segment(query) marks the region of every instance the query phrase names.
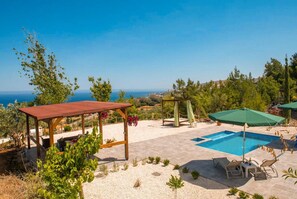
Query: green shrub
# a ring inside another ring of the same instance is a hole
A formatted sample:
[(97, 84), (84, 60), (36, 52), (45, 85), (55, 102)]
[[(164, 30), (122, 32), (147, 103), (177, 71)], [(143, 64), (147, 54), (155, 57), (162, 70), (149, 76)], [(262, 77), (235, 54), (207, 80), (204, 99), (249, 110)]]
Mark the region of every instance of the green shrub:
[(129, 164), (125, 163), (123, 166), (123, 170), (127, 170), (129, 168)]
[(134, 160), (133, 158), (133, 167), (134, 167), (138, 166), (138, 162), (136, 157)]
[(117, 163), (113, 162), (113, 168), (112, 172), (116, 172), (119, 171), (119, 165)]
[(183, 167), (182, 172), (184, 173), (188, 173), (189, 171), (190, 170), (186, 167)]
[(160, 157), (156, 157), (155, 159), (155, 163), (158, 164), (159, 164), (159, 163), (161, 159)]
[(154, 157), (148, 157), (148, 161), (149, 159), (148, 163), (153, 163), (154, 161)]
[(112, 143), (117, 141), (116, 140), (115, 138), (114, 138), (110, 139), (105, 139), (106, 144)]
[(176, 199), (177, 197), (177, 189), (182, 188), (184, 185), (184, 183), (182, 179), (180, 178), (182, 177), (179, 177), (171, 175), (171, 179), (170, 177), (169, 182), (166, 182), (166, 186), (167, 184), (174, 192), (174, 198)]
[(37, 191), (43, 198), (65, 198), (76, 198), (78, 195), (83, 196), (83, 183), (87, 182), (91, 182), (94, 178), (94, 173), (93, 173), (96, 169), (98, 164), (98, 160), (91, 158), (94, 154), (98, 152), (100, 144), (101, 139), (98, 135), (98, 129), (94, 127), (92, 133), (81, 137), (75, 144), (66, 146), (65, 150), (61, 155), (58, 148), (54, 146), (50, 147), (47, 151), (44, 161), (38, 160), (37, 163), (38, 171), (37, 175), (39, 175), (44, 183), (44, 186)]
[(241, 199), (245, 199), (249, 198), (249, 196), (246, 192), (242, 191), (240, 191), (239, 194), (239, 198)]
[(163, 162), (164, 166), (168, 166), (170, 162), (168, 159), (165, 159)]
[(146, 158), (142, 160), (142, 165), (145, 165), (147, 162), (147, 158)]
[(237, 194), (239, 190), (235, 187), (231, 187), (233, 188), (229, 188), (231, 189), (229, 190), (227, 195), (236, 195)]
[(177, 164), (176, 164), (173, 169), (174, 170), (179, 170), (180, 168), (181, 167)]
[(254, 199), (263, 199), (265, 198), (261, 195), (256, 193), (251, 197)]
[(108, 174), (108, 166), (103, 164), (104, 165), (100, 165), (99, 167), (99, 171), (103, 172), (103, 174), (107, 176)]
[(192, 171), (191, 174), (194, 180), (199, 179), (197, 178), (201, 175), (200, 174), (199, 172), (195, 170), (196, 171)]
[(278, 199), (278, 197), (274, 196), (270, 196), (269, 199)]
[(70, 126), (64, 126), (64, 132), (68, 132), (72, 130), (72, 127)]

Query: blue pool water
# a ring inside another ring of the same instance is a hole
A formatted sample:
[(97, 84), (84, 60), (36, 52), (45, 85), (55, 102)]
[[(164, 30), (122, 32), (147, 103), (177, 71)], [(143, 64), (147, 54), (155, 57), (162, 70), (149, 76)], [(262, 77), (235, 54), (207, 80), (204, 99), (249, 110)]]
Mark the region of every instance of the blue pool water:
[[(210, 139), (210, 141), (205, 142), (197, 144), (199, 146), (219, 151), (241, 156), (243, 152), (242, 150), (243, 148), (243, 132), (237, 132), (237, 133), (229, 131), (224, 131), (217, 133), (213, 134), (203, 137)], [(279, 140), (279, 137), (248, 132), (246, 132), (245, 153), (247, 153), (258, 148), (259, 146), (266, 145), (270, 143), (275, 140)]]

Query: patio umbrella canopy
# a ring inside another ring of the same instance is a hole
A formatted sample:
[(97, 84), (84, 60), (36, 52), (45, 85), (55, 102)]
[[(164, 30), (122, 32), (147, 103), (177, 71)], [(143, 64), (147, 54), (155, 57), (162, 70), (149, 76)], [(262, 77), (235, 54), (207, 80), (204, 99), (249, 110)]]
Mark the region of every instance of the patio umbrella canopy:
[(293, 102), (291, 103), (285, 104), (278, 106), (278, 108), (285, 109), (297, 110), (297, 102)]
[(246, 124), (249, 126), (270, 126), (278, 124), (284, 122), (285, 118), (262, 112), (246, 108), (241, 108), (243, 109), (230, 110), (209, 114), (209, 118), (213, 120), (218, 121), (224, 123), (233, 124), (243, 126)]
[(251, 126), (270, 126), (279, 124), (284, 122), (285, 118), (266, 113), (246, 108), (241, 108), (243, 109), (230, 110), (209, 114), (209, 118), (210, 118), (215, 121), (219, 121), (219, 122), (237, 125), (244, 126), (243, 141), (243, 158), (244, 160), (245, 146), (245, 129), (246, 125)]

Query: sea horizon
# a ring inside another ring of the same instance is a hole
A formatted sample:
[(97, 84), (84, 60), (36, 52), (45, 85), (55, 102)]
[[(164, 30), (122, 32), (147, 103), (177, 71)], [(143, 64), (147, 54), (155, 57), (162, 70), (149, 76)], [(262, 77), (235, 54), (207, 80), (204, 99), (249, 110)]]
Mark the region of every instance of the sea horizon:
[[(6, 107), (9, 103), (14, 103), (15, 101), (20, 102), (30, 102), (34, 100), (35, 96), (33, 93), (35, 91), (0, 91), (0, 104), (2, 104)], [(155, 89), (113, 89), (111, 94), (110, 97), (110, 101), (115, 101), (118, 99), (118, 95), (121, 90), (125, 92), (125, 97), (126, 99), (131, 97), (138, 98), (143, 97), (147, 97), (152, 94), (161, 94), (169, 90)], [(92, 96), (90, 90), (79, 90), (74, 92), (74, 96), (69, 97), (68, 101), (66, 102), (71, 102), (87, 100), (95, 101), (95, 100)]]

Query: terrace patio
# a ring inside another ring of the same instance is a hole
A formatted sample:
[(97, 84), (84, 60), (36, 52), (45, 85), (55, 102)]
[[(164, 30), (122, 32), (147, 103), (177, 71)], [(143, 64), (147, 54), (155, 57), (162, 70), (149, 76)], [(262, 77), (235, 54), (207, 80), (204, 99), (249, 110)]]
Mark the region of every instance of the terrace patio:
[[(200, 172), (201, 176), (231, 187), (236, 187), (251, 194), (258, 193), (266, 197), (274, 195), (280, 198), (290, 198), (297, 194), (297, 190), (293, 179), (289, 179), (285, 180), (282, 176), (282, 171), (286, 170), (290, 167), (297, 168), (297, 163), (296, 162), (297, 158), (296, 147), (294, 153), (289, 152), (281, 153), (282, 144), (279, 140), (270, 145), (270, 146), (274, 148), (279, 160), (275, 164), (277, 168), (279, 176), (276, 178), (269, 178), (266, 180), (259, 180), (255, 181), (253, 177), (234, 179), (227, 179), (224, 169), (216, 168), (213, 165), (212, 158), (221, 157), (226, 157), (231, 160), (233, 159), (240, 160), (242, 157), (197, 146), (196, 147), (196, 142), (191, 140), (194, 138), (200, 137), (224, 130), (241, 131), (242, 127), (238, 126), (223, 124), (219, 127), (212, 123), (203, 123), (202, 128), (199, 128), (200, 124), (198, 124), (198, 128), (192, 128), (184, 127), (181, 131), (171, 135), (162, 134), (164, 137), (155, 137), (151, 136), (151, 139), (143, 140), (138, 140), (129, 144), (130, 152), (130, 161), (135, 158), (140, 160), (149, 156), (159, 156), (163, 159), (168, 158), (171, 162), (171, 164), (178, 164), (182, 166), (186, 166), (191, 169), (194, 169)], [(125, 159), (121, 152), (123, 150), (122, 145), (107, 149), (100, 150), (96, 156), (100, 158), (99, 164), (110, 163), (114, 161), (119, 162), (124, 162)], [(272, 155), (261, 149), (257, 149), (246, 154), (246, 158), (255, 158), (261, 161), (265, 159), (272, 159)], [(274, 135), (275, 130), (284, 129), (283, 127), (273, 127), (270, 131), (266, 131), (266, 127), (252, 127), (247, 129), (249, 131), (259, 133)], [(147, 133), (151, 132), (152, 135), (164, 128), (173, 129), (170, 127), (162, 127), (160, 120), (159, 123), (154, 121), (154, 125), (146, 125)], [(137, 126), (133, 131), (142, 131)], [(285, 138), (291, 137), (285, 133), (284, 133)], [(217, 186), (212, 189), (219, 189)], [(293, 127), (291, 131), (296, 131)]]

